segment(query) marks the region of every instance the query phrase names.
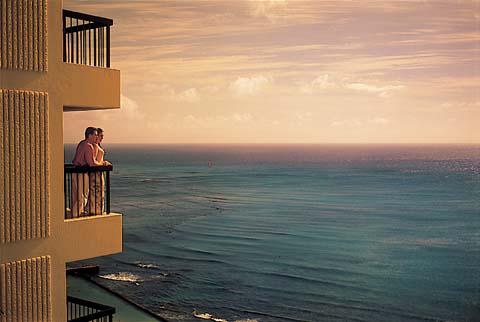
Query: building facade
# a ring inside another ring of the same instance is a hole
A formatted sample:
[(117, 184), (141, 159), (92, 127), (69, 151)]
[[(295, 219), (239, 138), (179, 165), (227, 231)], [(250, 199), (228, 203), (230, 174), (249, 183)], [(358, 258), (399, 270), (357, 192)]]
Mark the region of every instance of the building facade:
[(110, 32), (111, 20), (63, 10), (63, 2), (58, 0), (0, 0), (0, 322), (27, 321), (67, 321), (66, 266), (68, 262), (122, 252), (122, 216), (113, 212), (72, 218), (66, 216), (68, 199), (65, 181), (63, 143), (63, 113), (71, 111), (120, 108), (120, 72), (110, 68)]

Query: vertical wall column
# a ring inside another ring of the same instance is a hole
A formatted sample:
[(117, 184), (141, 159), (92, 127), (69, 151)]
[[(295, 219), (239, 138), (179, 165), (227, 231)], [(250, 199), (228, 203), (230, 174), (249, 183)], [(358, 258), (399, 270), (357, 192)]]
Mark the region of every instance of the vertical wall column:
[(0, 69), (14, 69), (34, 71), (47, 71), (47, 0), (0, 0)]
[(40, 92), (9, 90), (0, 90), (0, 243), (5, 243), (28, 239), (45, 238), (50, 236), (50, 220), (49, 201), (50, 181), (48, 136), (49, 132), (48, 117), (48, 94)]

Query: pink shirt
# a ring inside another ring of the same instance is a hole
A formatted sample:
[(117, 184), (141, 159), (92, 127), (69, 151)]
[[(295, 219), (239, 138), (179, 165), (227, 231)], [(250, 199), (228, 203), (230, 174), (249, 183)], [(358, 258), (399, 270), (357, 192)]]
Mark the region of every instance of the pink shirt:
[(84, 140), (79, 143), (77, 147), (75, 156), (72, 162), (75, 166), (85, 166), (87, 165), (92, 166), (96, 165), (94, 158), (94, 148), (92, 144), (87, 142), (88, 141)]

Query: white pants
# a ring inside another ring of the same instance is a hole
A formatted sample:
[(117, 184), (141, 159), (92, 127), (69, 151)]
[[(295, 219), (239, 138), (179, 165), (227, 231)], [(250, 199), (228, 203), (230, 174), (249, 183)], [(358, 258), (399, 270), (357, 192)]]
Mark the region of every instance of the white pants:
[(86, 214), (86, 208), (88, 200), (89, 194), (89, 173), (72, 173), (72, 184), (71, 207), (71, 212), (69, 218), (75, 218), (87, 215)]

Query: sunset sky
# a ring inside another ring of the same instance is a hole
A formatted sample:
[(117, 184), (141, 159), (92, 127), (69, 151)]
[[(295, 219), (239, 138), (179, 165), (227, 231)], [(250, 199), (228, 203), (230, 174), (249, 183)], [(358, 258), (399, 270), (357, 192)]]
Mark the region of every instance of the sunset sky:
[(153, 0), (131, 1), (65, 0), (64, 8), (111, 18), (115, 21), (112, 31), (112, 67), (121, 70), (122, 111), (80, 112), (64, 113), (65, 142), (79, 142), (86, 126), (100, 126), (106, 130), (106, 143), (437, 143), (480, 143), (480, 1), (432, 1), (301, 1), (289, 0), (171, 1)]

